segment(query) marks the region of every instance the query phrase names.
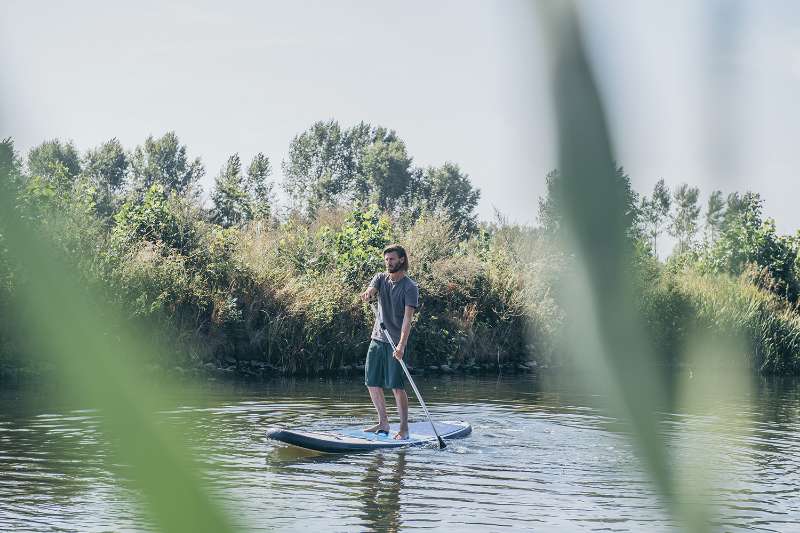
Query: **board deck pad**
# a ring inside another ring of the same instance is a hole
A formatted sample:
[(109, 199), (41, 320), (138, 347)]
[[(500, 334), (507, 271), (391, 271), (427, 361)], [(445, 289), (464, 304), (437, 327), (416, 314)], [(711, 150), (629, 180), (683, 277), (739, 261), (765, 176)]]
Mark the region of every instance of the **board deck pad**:
[[(409, 423), (409, 439), (395, 440), (394, 435), (399, 431), (399, 424), (392, 424), (388, 435), (371, 433), (363, 431), (363, 426), (350, 427), (339, 430), (321, 432), (279, 429), (274, 429), (267, 432), (268, 438), (296, 446), (317, 451), (332, 453), (341, 453), (388, 448), (395, 448), (424, 445), (433, 443), (439, 445), (429, 421)], [(466, 437), (471, 433), (471, 426), (467, 422), (459, 421), (434, 422), (440, 436), (444, 439), (454, 439)]]

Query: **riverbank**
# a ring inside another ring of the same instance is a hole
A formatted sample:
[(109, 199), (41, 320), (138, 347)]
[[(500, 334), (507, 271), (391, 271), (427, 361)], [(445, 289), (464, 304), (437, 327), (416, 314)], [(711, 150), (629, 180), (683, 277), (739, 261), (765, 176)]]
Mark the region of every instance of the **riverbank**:
[[(345, 365), (332, 369), (321, 369), (315, 372), (292, 370), (278, 367), (262, 360), (237, 360), (233, 358), (217, 361), (210, 361), (193, 365), (165, 365), (153, 363), (146, 365), (143, 369), (144, 375), (155, 376), (168, 376), (174, 379), (188, 379), (200, 381), (217, 380), (225, 381), (236, 380), (259, 381), (282, 377), (352, 377), (356, 379), (364, 375), (364, 364)], [(511, 375), (548, 370), (553, 368), (546, 364), (540, 364), (535, 361), (521, 361), (496, 364), (485, 363), (428, 365), (422, 366), (406, 365), (413, 376), (432, 375), (450, 376), (469, 375)], [(34, 368), (8, 367), (0, 368), (0, 382), (32, 382), (58, 380), (58, 371), (53, 364), (41, 364)]]
[[(410, 252), (411, 276), (419, 285), (422, 305), (414, 321), (410, 364), (428, 372), (525, 371), (525, 367), (570, 366), (562, 343), (568, 318), (561, 303), (565, 283), (575, 279), (575, 259), (563, 250), (558, 239), (538, 228), (500, 223), (483, 225), (470, 234), (460, 233), (447, 216), (429, 212), (412, 221), (396, 219), (376, 207), (322, 210), (312, 219), (261, 220), (228, 229), (208, 221), (184, 200), (153, 190), (135, 216), (128, 210), (110, 226), (91, 212), (67, 203), (60, 219), (33, 209), (37, 237), (50, 242), (65, 281), (79, 279), (91, 300), (115, 310), (116, 321), (94, 320), (91, 327), (106, 339), (134, 326), (158, 347), (136, 363), (143, 368), (176, 369), (178, 373), (197, 375), (317, 375), (356, 372), (363, 359), (374, 317), (358, 296), (375, 272), (382, 270), (381, 251), (389, 242), (402, 242)], [(758, 374), (800, 374), (800, 315), (789, 287), (768, 267), (751, 263), (738, 275), (709, 269), (713, 254), (688, 253), (661, 264), (644, 245), (636, 247), (630, 273), (637, 292), (631, 302), (648, 337), (663, 365), (680, 365), (693, 338), (738, 339), (742, 348), (718, 364), (749, 365)], [(37, 284), (12, 257), (0, 255), (0, 312), (8, 319), (0, 322), (0, 375), (21, 376), (42, 374), (12, 303), (20, 284)], [(59, 302), (64, 314), (72, 311), (71, 301)], [(615, 312), (596, 303), (597, 312)]]

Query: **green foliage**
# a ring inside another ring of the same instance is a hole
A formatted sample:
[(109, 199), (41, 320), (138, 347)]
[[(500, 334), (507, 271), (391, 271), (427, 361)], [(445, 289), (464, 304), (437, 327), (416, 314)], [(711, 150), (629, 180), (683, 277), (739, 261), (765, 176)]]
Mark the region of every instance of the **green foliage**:
[(658, 256), (657, 245), (658, 238), (663, 231), (672, 205), (670, 195), (663, 179), (661, 179), (656, 183), (651, 198), (644, 197), (642, 198), (640, 211), (641, 215), (641, 223), (644, 228), (644, 233), (647, 238), (655, 256)]
[(673, 192), (673, 199), (675, 204), (675, 208), (669, 228), (669, 233), (678, 240), (676, 247), (675, 253), (680, 254), (688, 252), (692, 249), (698, 229), (698, 220), (700, 212), (700, 208), (698, 204), (699, 193), (699, 189), (695, 187), (689, 187), (688, 184), (683, 184)]
[(80, 157), (74, 145), (71, 141), (63, 143), (57, 138), (43, 143), (31, 149), (28, 155), (28, 172), (30, 176), (37, 176), (53, 185), (58, 189), (67, 189), (71, 186), (71, 182), (81, 173)]
[(406, 195), (401, 205), (401, 216), (405, 215), (412, 220), (416, 220), (425, 213), (434, 213), (439, 214), (448, 219), (451, 227), (455, 234), (461, 237), (467, 237), (477, 232), (477, 218), (474, 212), (480, 198), (480, 190), (473, 188), (468, 176), (460, 171), (458, 165), (449, 162), (440, 167), (432, 167), (414, 173)]
[[(5, 138), (0, 143), (0, 187), (16, 195), (21, 181), (21, 170), (22, 164), (14, 147), (13, 139)], [(13, 288), (14, 279), (17, 274), (12, 264), (8, 251), (4, 235), (0, 231), (0, 303), (8, 300), (7, 296)], [(4, 354), (4, 350), (0, 345), (0, 359)], [(0, 328), (7, 328), (10, 324), (0, 325)], [(0, 333), (0, 340), (8, 336)], [(0, 222), (4, 214), (0, 212)]]
[(404, 142), (398, 138), (394, 131), (389, 131), (384, 128), (374, 128), (370, 133), (369, 143), (358, 156), (352, 196), (357, 201), (363, 204), (373, 203), (383, 210), (392, 210), (407, 189), (411, 176), (410, 168), (412, 160), (408, 154)]
[(351, 286), (356, 286), (380, 269), (383, 264), (382, 255), (382, 250), (392, 239), (391, 223), (388, 217), (381, 215), (377, 205), (372, 205), (366, 211), (354, 210), (348, 215), (341, 229), (334, 232), (324, 227), (320, 234), (320, 244), (332, 261), (323, 264), (333, 264), (341, 274), (344, 282)]
[(20, 177), (22, 164), (14, 147), (14, 143), (13, 139), (9, 137), (0, 141), (0, 179), (7, 180), (11, 190), (15, 190), (13, 186), (19, 181)]
[(261, 153), (255, 156), (248, 169), (247, 175), (243, 176), (241, 172), (242, 168), (241, 161), (238, 154), (232, 155), (216, 179), (214, 188), (210, 197), (215, 204), (211, 214), (212, 221), (225, 227), (238, 226), (256, 219), (267, 219), (271, 213), (272, 189), (271, 184), (267, 181), (271, 172), (271, 168), (268, 158)]
[(394, 132), (382, 127), (375, 127), (362, 122), (349, 129), (344, 129), (334, 120), (326, 122), (316, 122), (310, 129), (295, 137), (291, 142), (288, 160), (283, 162), (283, 170), (286, 177), (284, 188), (292, 199), (296, 209), (313, 214), (319, 209), (356, 202), (363, 204), (376, 203), (381, 209), (390, 210), (406, 190), (410, 177), (411, 158), (407, 153), (405, 144)]
[(214, 189), (211, 194), (211, 198), (214, 204), (212, 215), (212, 221), (225, 227), (235, 226), (244, 222), (250, 216), (247, 194), (241, 174), (241, 162), (238, 153), (230, 156), (225, 166), (216, 178)]
[(770, 219), (762, 220), (762, 212), (763, 200), (756, 194), (748, 193), (741, 197), (734, 197), (733, 209), (729, 207), (721, 233), (714, 243), (709, 246), (701, 257), (700, 267), (706, 271), (730, 274), (736, 276), (741, 275), (751, 263), (764, 272), (753, 281), (794, 303), (800, 293), (800, 272), (796, 269), (798, 253), (798, 240), (794, 237), (777, 235), (774, 221)]
[[(554, 170), (546, 175), (546, 196), (539, 198), (539, 222), (544, 231), (551, 235), (561, 235), (564, 228), (564, 219), (566, 215), (565, 195), (568, 191), (564, 188), (565, 179), (560, 170)], [(629, 237), (636, 238), (640, 227), (640, 208), (638, 194), (632, 188), (629, 177), (625, 172), (623, 167), (614, 164), (613, 182), (611, 192), (615, 199), (615, 205), (620, 205), (620, 212), (615, 215), (620, 217), (620, 224), (626, 229), (626, 233)], [(587, 205), (585, 215), (590, 214), (588, 208), (592, 205)]]
[(758, 275), (758, 271), (746, 271), (736, 278), (726, 274), (704, 273), (690, 265), (668, 270), (644, 291), (642, 301), (642, 313), (646, 317), (654, 344), (664, 357), (674, 363), (679, 354), (684, 352), (690, 338), (702, 331), (720, 343), (732, 339), (742, 339), (748, 347), (749, 359), (718, 361), (718, 365), (726, 366), (747, 365), (762, 373), (773, 374), (797, 373), (800, 369), (800, 317), (785, 300), (760, 288), (752, 282), (753, 277)]
[(705, 215), (706, 227), (706, 242), (712, 242), (716, 240), (718, 236), (724, 219), (725, 209), (725, 205), (722, 198), (722, 192), (718, 190), (714, 190), (710, 196), (708, 201)]
[[(104, 468), (120, 473), (122, 483), (139, 496), (143, 511), (156, 529), (168, 531), (232, 531), (231, 521), (205, 488), (198, 464), (181, 436), (167, 424), (159, 423), (153, 414), (163, 411), (165, 405), (158, 386), (141, 374), (147, 354), (154, 353), (147, 337), (126, 324), (116, 308), (85, 285), (86, 269), (76, 259), (85, 250), (74, 250), (71, 255), (61, 254), (61, 242), (49, 240), (52, 235), (69, 235), (76, 229), (68, 224), (59, 224), (61, 217), (29, 223), (37, 218), (26, 214), (17, 199), (18, 191), (6, 176), (0, 176), (0, 232), (13, 258), (28, 278), (15, 286), (10, 298), (2, 300), (3, 311), (9, 310), (19, 328), (12, 331), (9, 339), (3, 329), (2, 347), (11, 339), (28, 347), (28, 355), (35, 354), (55, 370), (58, 386), (52, 389), (98, 413), (98, 427), (111, 452), (99, 454)], [(125, 465), (123, 473), (118, 466)]]
[(187, 154), (187, 147), (180, 144), (178, 137), (174, 132), (169, 132), (160, 138), (156, 139), (149, 135), (143, 146), (136, 147), (130, 159), (132, 184), (139, 196), (144, 195), (154, 185), (159, 185), (168, 193), (174, 192), (181, 196), (198, 196), (200, 192), (198, 183), (205, 171), (199, 157), (191, 161)]
[[(196, 365), (210, 359), (255, 358), (285, 370), (310, 372), (360, 363), (371, 317), (355, 296), (382, 267), (381, 249), (390, 242), (402, 242), (410, 252), (413, 278), (419, 283), (423, 304), (414, 326), (414, 365), (450, 365), (497, 364), (534, 358), (547, 364), (565, 361), (558, 340), (567, 318), (561, 303), (567, 278), (575, 269), (575, 260), (551, 237), (563, 230), (563, 177), (555, 171), (547, 176), (548, 195), (539, 201), (543, 229), (509, 225), (499, 215), (497, 223), (478, 226), (473, 212), (480, 195), (456, 164), (412, 170), (402, 142), (390, 131), (363, 123), (344, 131), (333, 122), (317, 124), (292, 147), (305, 154), (294, 161), (317, 188), (314, 218), (272, 218), (271, 166), (264, 154), (257, 154), (244, 173), (238, 154), (231, 157), (217, 179), (210, 224), (184, 188), (162, 184), (192, 167), (173, 134), (146, 142), (130, 160), (115, 138), (88, 153), (77, 176), (55, 154), (72, 152), (56, 141), (37, 152), (36, 159), (50, 174), (24, 176), (10, 140), (0, 145), (6, 155), (0, 163), (13, 171), (7, 179), (16, 184), (16, 202), (33, 225), (47, 232), (61, 258), (71, 258), (87, 285), (95, 285), (183, 355), (180, 364)], [(778, 236), (771, 220), (763, 221), (758, 195), (731, 193), (722, 207), (722, 193), (714, 193), (706, 224), (717, 228), (704, 247), (673, 255), (663, 268), (652, 255), (672, 200), (661, 180), (650, 197), (639, 202), (622, 167), (613, 166), (611, 190), (624, 215), (618, 218), (629, 239), (633, 273), (638, 272), (643, 316), (648, 317), (649, 332), (673, 362), (697, 314), (699, 296), (683, 280), (683, 272), (698, 271), (710, 277), (738, 276), (736, 285), (726, 291), (767, 289), (791, 302), (797, 299), (798, 238)], [(697, 231), (695, 191), (685, 186), (672, 217), (688, 217)], [(0, 262), (5, 286), (10, 291), (26, 275), (7, 261), (0, 234)], [(153, 184), (122, 202), (128, 167), (137, 184), (149, 165)], [(791, 328), (776, 325), (772, 335), (773, 354), (782, 354)], [(759, 366), (764, 371), (786, 371), (795, 367), (784, 361)], [(367, 207), (340, 207), (355, 200), (377, 202)], [(758, 321), (779, 309), (767, 306)], [(331, 177), (328, 181), (311, 179), (317, 172)], [(766, 354), (764, 342), (756, 342), (753, 349)], [(598, 207), (585, 205), (586, 217)], [(112, 226), (105, 217), (114, 212)]]
[(292, 199), (295, 209), (313, 218), (319, 210), (344, 206), (376, 204), (381, 210), (395, 213), (406, 227), (425, 213), (442, 212), (452, 221), (454, 230), (464, 237), (477, 230), (475, 210), (480, 196), (480, 190), (473, 188), (468, 176), (452, 163), (425, 169), (412, 168), (412, 161), (404, 143), (395, 132), (382, 127), (374, 127), (363, 122), (349, 129), (342, 129), (336, 121), (315, 123), (310, 129), (295, 137), (290, 145), (289, 158), (283, 162), (284, 188)]
[(732, 223), (735, 224), (747, 211), (752, 209), (754, 201), (759, 200), (758, 194), (747, 192), (743, 194), (736, 192), (732, 192), (727, 195), (725, 203), (725, 210), (723, 215), (720, 229), (723, 229)]
[(124, 303), (131, 317), (163, 319), (168, 318), (177, 319), (177, 313), (180, 307), (187, 302), (187, 297), (191, 291), (191, 274), (187, 269), (186, 257), (167, 248), (163, 243), (140, 242), (125, 256), (125, 260), (120, 262), (110, 278), (117, 298)]
[(116, 224), (112, 232), (112, 242), (116, 248), (123, 251), (128, 250), (140, 242), (161, 243), (187, 256), (195, 246), (197, 237), (193, 221), (192, 207), (187, 201), (169, 193), (162, 184), (152, 184), (145, 193), (141, 202), (132, 200), (127, 201), (115, 216)]
[(350, 162), (350, 155), (346, 150), (347, 144), (344, 133), (338, 123), (332, 120), (328, 122), (317, 122), (308, 130), (295, 137), (290, 144), (288, 160), (283, 162), (283, 172), (285, 176), (284, 188), (294, 203), (296, 209), (312, 213), (321, 206), (333, 204), (344, 190), (354, 171)]
[(269, 218), (272, 213), (272, 206), (274, 202), (273, 193), (273, 185), (268, 181), (272, 173), (272, 168), (269, 159), (262, 153), (257, 153), (248, 168), (245, 184), (245, 189), (248, 193), (249, 197), (249, 212), (252, 220), (261, 220)]
[[(50, 253), (75, 266), (87, 282), (95, 278), (100, 269), (101, 252), (106, 246), (105, 231), (97, 217), (96, 200), (96, 189), (83, 174), (73, 175), (72, 172), (79, 171), (79, 165), (74, 158), (77, 153), (71, 143), (64, 145), (57, 141), (51, 141), (32, 150), (28, 161), (35, 161), (34, 168), (47, 169), (47, 175), (36, 174), (24, 175), (18, 161), (12, 161), (11, 170), (15, 174), (3, 184), (12, 195), (16, 210), (15, 215), (26, 221), (54, 246)], [(24, 271), (17, 272), (24, 277)]]
[(328, 271), (335, 272), (340, 282), (352, 287), (359, 284), (382, 268), (382, 250), (392, 239), (391, 222), (388, 217), (382, 214), (375, 204), (364, 210), (351, 210), (338, 229), (325, 224), (315, 230), (290, 222), (282, 228), (283, 236), (278, 243), (280, 254), (289, 260), (294, 270), (301, 274), (310, 274), (319, 275)]
[(547, 232), (551, 234), (556, 234), (560, 231), (563, 214), (560, 186), (560, 175), (558, 170), (552, 170), (545, 176), (546, 192), (546, 196), (538, 198), (538, 218), (540, 226)]
[(121, 144), (115, 137), (95, 149), (87, 151), (84, 159), (83, 174), (88, 181), (96, 189), (96, 203), (98, 214), (103, 218), (110, 218), (118, 209), (120, 200), (119, 196), (124, 186), (129, 166), (128, 158)]

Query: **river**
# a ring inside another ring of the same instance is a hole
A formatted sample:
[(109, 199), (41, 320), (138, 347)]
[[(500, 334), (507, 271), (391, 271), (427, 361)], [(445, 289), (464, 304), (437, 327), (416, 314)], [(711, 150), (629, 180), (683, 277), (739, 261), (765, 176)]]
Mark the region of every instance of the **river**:
[[(343, 455), (314, 454), (264, 439), (265, 428), (279, 426), (324, 429), (371, 422), (374, 413), (359, 378), (321, 379), (286, 378), (256, 383), (207, 383), (174, 394), (174, 408), (158, 414), (166, 423), (188, 427), (211, 489), (243, 529), (255, 531), (494, 531), (508, 528), (541, 531), (677, 531), (645, 475), (625, 431), (611, 430), (612, 422), (569, 377), (518, 375), (501, 376), (420, 376), (417, 381), (435, 418), (468, 420), (474, 427), (472, 436), (452, 443), (444, 450), (426, 448)], [(96, 414), (32, 387), (5, 387), (0, 396), (0, 531), (136, 531), (149, 529), (133, 495), (106, 466)], [(800, 379), (758, 379), (751, 395), (711, 413), (664, 413), (661, 428), (673, 456), (712, 464), (713, 479), (709, 496), (716, 506), (714, 521), (721, 530), (800, 531)], [(738, 428), (736, 433), (706, 435), (715, 442), (703, 442), (704, 425)], [(412, 418), (422, 420), (423, 413), (412, 398)], [(685, 434), (700, 436), (686, 443)]]

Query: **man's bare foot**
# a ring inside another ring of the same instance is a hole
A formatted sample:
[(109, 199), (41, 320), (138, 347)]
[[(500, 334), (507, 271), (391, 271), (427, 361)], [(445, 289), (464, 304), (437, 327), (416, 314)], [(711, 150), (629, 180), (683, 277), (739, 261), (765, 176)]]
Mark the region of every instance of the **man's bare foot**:
[(409, 432), (407, 427), (403, 428), (401, 427), (397, 434), (394, 437), (395, 440), (407, 440), (409, 437)]
[(379, 423), (377, 424), (363, 429), (364, 432), (377, 433), (383, 433), (388, 434), (389, 428), (389, 424), (383, 424)]

